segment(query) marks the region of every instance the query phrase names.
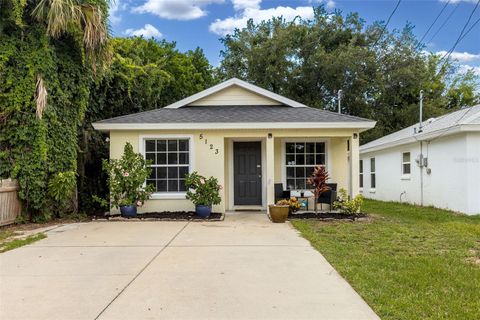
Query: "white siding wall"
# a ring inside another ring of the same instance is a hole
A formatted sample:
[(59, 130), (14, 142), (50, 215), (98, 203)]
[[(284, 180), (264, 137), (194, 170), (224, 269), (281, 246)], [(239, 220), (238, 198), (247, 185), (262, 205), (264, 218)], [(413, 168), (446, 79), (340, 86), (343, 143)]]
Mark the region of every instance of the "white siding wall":
[[(480, 133), (463, 133), (439, 138), (427, 143), (423, 142), (423, 153), (428, 159), (428, 166), (431, 170), (430, 174), (423, 168), (424, 186), (424, 205), (428, 205), (463, 212), (469, 214), (480, 214)], [(362, 193), (366, 198), (388, 201), (400, 201), (400, 195), (405, 192), (402, 196), (402, 201), (417, 204), (421, 204), (420, 179), (421, 170), (415, 162), (420, 153), (420, 142), (368, 153), (362, 152), (361, 156), (364, 168), (364, 187)], [(411, 152), (411, 174), (409, 180), (402, 176), (401, 161), (403, 152)], [(373, 192), (370, 187), (370, 160), (373, 156), (376, 160), (376, 187)]]
[(468, 205), (468, 214), (480, 214), (480, 132), (471, 132), (467, 134), (467, 156), (465, 160), (467, 166), (467, 170), (468, 174), (467, 179)]

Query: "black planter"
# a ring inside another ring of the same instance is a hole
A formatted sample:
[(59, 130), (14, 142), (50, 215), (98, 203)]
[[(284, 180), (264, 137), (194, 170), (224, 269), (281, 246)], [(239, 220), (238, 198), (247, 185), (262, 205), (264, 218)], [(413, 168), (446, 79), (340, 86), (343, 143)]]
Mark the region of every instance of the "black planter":
[(125, 217), (129, 218), (136, 217), (137, 215), (137, 207), (134, 205), (128, 205), (124, 206), (120, 206), (120, 211), (122, 216)]

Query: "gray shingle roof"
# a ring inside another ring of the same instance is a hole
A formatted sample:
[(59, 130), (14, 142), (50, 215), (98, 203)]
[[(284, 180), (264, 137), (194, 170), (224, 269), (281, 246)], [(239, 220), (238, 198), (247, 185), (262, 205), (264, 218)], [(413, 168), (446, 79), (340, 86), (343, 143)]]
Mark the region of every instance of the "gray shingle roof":
[[(407, 143), (411, 143), (410, 139), (421, 139), (422, 136), (429, 136), (437, 134), (440, 135), (444, 135), (446, 130), (450, 130), (457, 126), (466, 125), (480, 125), (480, 105), (466, 108), (435, 118), (430, 119), (424, 122), (423, 130), (420, 134), (418, 131), (419, 127), (418, 123), (409, 127), (403, 129), (370, 142), (361, 146), (360, 151), (368, 152), (368, 150), (373, 148), (380, 149), (388, 148), (392, 146)], [(404, 143), (399, 142), (404, 141)]]
[(272, 122), (371, 122), (372, 120), (332, 112), (308, 107), (295, 108), (287, 106), (249, 106), (193, 106), (183, 107), (176, 109), (170, 109), (162, 108), (144, 112), (112, 118), (97, 122), (98, 123), (124, 124), (129, 123), (156, 123), (221, 123)]

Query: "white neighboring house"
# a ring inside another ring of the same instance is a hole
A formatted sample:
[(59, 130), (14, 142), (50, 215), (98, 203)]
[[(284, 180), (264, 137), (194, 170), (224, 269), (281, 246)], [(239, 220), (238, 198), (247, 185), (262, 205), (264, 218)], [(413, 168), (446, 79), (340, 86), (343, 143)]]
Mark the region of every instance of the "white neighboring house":
[(398, 201), (437, 207), (465, 213), (471, 215), (480, 213), (480, 104), (425, 121), (420, 130), (420, 123), (370, 142), (360, 147), (360, 190), (366, 198), (388, 201)]

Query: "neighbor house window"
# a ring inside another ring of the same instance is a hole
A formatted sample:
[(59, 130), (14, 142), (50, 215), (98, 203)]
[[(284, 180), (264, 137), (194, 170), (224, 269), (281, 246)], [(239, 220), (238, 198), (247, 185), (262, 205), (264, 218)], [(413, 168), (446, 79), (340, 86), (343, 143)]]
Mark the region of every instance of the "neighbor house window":
[(314, 168), (319, 165), (324, 166), (326, 165), (326, 149), (325, 142), (287, 142), (285, 145), (286, 183), (288, 189), (293, 190), (311, 189), (312, 188), (307, 181), (313, 172)]
[(152, 184), (156, 187), (156, 192), (186, 192), (185, 181), (185, 176), (189, 171), (190, 158), (189, 147), (189, 139), (145, 139), (145, 158), (151, 161), (151, 165), (152, 171), (151, 176), (147, 180), (147, 184)]
[(370, 175), (371, 181), (370, 187), (371, 189), (375, 189), (376, 187), (376, 173), (375, 162), (375, 158), (371, 158), (370, 161)]
[(411, 171), (411, 157), (410, 152), (406, 152), (402, 153), (402, 174), (405, 175), (410, 175)]
[(362, 188), (363, 188), (363, 160), (359, 160), (359, 187)]

